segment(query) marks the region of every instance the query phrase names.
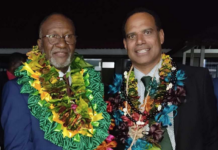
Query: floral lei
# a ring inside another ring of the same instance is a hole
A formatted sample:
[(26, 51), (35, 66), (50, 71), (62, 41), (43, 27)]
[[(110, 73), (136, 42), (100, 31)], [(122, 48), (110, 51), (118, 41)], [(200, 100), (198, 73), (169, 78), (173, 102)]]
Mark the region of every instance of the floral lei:
[[(85, 62), (83, 58), (77, 54), (75, 54), (74, 59), (70, 66), (71, 72), (66, 75), (67, 77), (71, 77), (72, 81), (71, 86), (67, 85), (66, 81), (59, 77), (58, 71), (55, 67), (51, 66), (48, 60), (46, 60), (45, 55), (40, 52), (37, 46), (33, 46), (33, 50), (27, 53), (28, 59), (25, 63), (16, 70), (15, 74), (18, 78), (18, 84), (22, 85), (21, 89), (21, 93), (29, 93), (28, 103), (28, 107), (30, 110), (32, 115), (38, 119), (40, 124), (40, 129), (44, 131), (44, 138), (61, 147), (65, 150), (92, 150), (98, 148), (100, 144), (109, 147), (115, 147), (116, 143), (113, 136), (108, 134), (108, 130), (111, 123), (110, 115), (106, 111), (107, 106), (103, 99), (103, 94), (104, 92), (99, 73), (95, 72), (92, 66), (86, 62)], [(67, 93), (69, 89), (71, 93)]]
[[(143, 105), (145, 110), (144, 112), (140, 112), (139, 109), (140, 104), (139, 99), (137, 85), (137, 79), (135, 79), (134, 71), (128, 72), (124, 72), (124, 76), (125, 80), (122, 80), (122, 75), (118, 74), (115, 75), (114, 84), (109, 86), (109, 93), (113, 97), (109, 97), (106, 102), (108, 103), (107, 110), (110, 114), (111, 113), (115, 121), (115, 136), (121, 143), (125, 144), (125, 149), (140, 150), (161, 150), (160, 142), (163, 138), (163, 134), (164, 132), (163, 127), (166, 127), (171, 124), (168, 114), (171, 112), (176, 111), (178, 107), (181, 103), (185, 102), (186, 94), (184, 88), (184, 80), (186, 79), (184, 71), (180, 70), (177, 70), (176, 64), (172, 62), (172, 60), (169, 55), (162, 54), (162, 65), (159, 71), (160, 81), (159, 86), (155, 78), (151, 81), (149, 86), (144, 88), (151, 91), (150, 92), (147, 98), (147, 103)], [(128, 96), (126, 93), (125, 88), (126, 90), (127, 75), (129, 75), (128, 90)]]

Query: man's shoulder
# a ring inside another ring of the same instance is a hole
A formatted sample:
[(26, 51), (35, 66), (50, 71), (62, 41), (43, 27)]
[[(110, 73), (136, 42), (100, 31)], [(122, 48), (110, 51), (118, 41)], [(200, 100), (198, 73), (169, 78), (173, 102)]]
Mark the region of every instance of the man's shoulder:
[(185, 74), (191, 76), (197, 76), (195, 75), (200, 76), (201, 76), (205, 74), (205, 73), (209, 73), (209, 72), (207, 68), (200, 67), (190, 66), (179, 64), (177, 64), (178, 70), (182, 70), (185, 71)]
[(18, 78), (13, 79), (6, 82), (8, 83), (5, 83), (9, 85), (20, 86), (17, 82)]
[(10, 104), (10, 102), (16, 103), (16, 104), (21, 102), (21, 101), (17, 99), (24, 99), (26, 104), (27, 102), (27, 101), (29, 94), (25, 94), (21, 93), (21, 88), (22, 86), (17, 83), (17, 78), (16, 78), (12, 80), (9, 80), (4, 86), (2, 93), (2, 102), (4, 106), (4, 102), (5, 104), (7, 100)]
[[(7, 81), (5, 85), (4, 84), (4, 89), (17, 90), (15, 89), (19, 90), (21, 87), (22, 86), (17, 83), (17, 78)], [(13, 92), (12, 90), (11, 92)]]
[(183, 69), (189, 71), (206, 71), (207, 69), (202, 67), (190, 66), (185, 65), (181, 64), (177, 64), (178, 68), (182, 70)]

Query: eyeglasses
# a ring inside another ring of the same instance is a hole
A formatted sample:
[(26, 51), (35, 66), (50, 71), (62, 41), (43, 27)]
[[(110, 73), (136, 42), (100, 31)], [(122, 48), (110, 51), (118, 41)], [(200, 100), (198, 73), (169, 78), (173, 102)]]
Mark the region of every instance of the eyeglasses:
[(66, 44), (71, 45), (76, 43), (76, 36), (74, 34), (70, 34), (62, 36), (54, 34), (49, 34), (51, 35), (46, 35), (41, 38), (41, 39), (47, 37), (48, 40), (50, 44), (54, 45), (58, 43), (59, 43), (61, 38), (65, 38), (64, 39), (66, 43)]

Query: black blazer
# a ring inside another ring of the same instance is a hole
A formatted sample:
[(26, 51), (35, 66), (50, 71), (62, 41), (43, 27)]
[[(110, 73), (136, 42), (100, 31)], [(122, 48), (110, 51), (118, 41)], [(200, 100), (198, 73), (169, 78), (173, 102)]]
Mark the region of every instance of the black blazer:
[[(187, 95), (187, 102), (178, 107), (177, 114), (174, 120), (174, 129), (176, 145), (176, 150), (218, 150), (218, 120), (216, 104), (216, 98), (214, 94), (213, 86), (211, 77), (208, 70), (204, 68), (187, 66), (181, 65), (177, 65), (178, 70), (184, 70), (187, 78), (185, 81), (185, 88)], [(124, 145), (118, 144), (117, 150), (121, 150), (124, 149)]]
[(182, 65), (178, 65), (178, 69), (184, 70), (186, 74), (187, 78), (185, 81), (185, 87), (187, 95), (187, 102), (178, 108), (178, 113), (174, 120), (175, 129), (176, 150), (218, 150), (218, 120), (216, 104), (217, 103), (216, 98), (214, 92), (212, 80), (208, 70), (204, 68), (186, 66)]

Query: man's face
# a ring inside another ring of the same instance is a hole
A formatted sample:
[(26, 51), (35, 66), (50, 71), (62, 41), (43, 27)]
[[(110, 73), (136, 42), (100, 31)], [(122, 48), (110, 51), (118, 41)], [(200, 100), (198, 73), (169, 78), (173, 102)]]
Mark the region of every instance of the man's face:
[[(75, 44), (67, 44), (63, 38), (61, 38), (57, 44), (53, 45), (50, 43), (47, 37), (45, 37), (43, 38), (38, 40), (38, 45), (40, 50), (46, 54), (46, 58), (49, 60), (52, 65), (59, 69), (67, 68), (70, 64), (75, 50)], [(56, 35), (63, 36), (71, 34), (75, 34), (74, 28), (69, 20), (63, 16), (59, 15), (54, 15), (50, 17), (43, 23), (43, 24), (41, 28), (41, 37), (45, 36), (46, 35)]]
[(135, 67), (136, 67), (155, 64), (159, 62), (161, 55), (161, 45), (164, 41), (164, 35), (163, 30), (158, 31), (155, 22), (154, 18), (149, 14), (147, 13), (136, 13), (129, 17), (126, 23), (125, 28), (126, 38), (123, 40), (125, 49), (127, 50), (128, 55), (132, 62)]

